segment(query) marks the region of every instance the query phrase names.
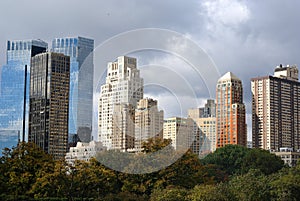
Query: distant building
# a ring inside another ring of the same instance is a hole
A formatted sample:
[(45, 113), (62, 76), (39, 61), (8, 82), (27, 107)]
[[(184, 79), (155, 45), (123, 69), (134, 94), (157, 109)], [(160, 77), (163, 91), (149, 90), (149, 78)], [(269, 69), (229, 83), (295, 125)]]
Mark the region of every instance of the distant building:
[[(28, 128), (29, 95), (30, 75), (30, 63), (31, 57), (39, 53), (45, 52), (48, 46), (46, 42), (39, 40), (7, 40), (6, 59), (6, 64), (2, 66), (0, 76), (1, 74), (0, 95), (0, 133), (7, 135), (7, 139), (15, 139), (11, 141), (16, 143), (8, 143), (7, 147), (8, 146), (16, 146), (18, 140), (15, 141), (16, 133), (20, 133), (20, 138), (22, 138), (23, 130), (23, 123), (25, 123), (25, 139), (19, 139), (22, 140), (27, 140)], [(23, 119), (24, 103), (24, 89), (25, 89), (24, 85), (26, 81), (26, 90), (25, 99), (26, 103), (25, 114), (26, 112), (25, 119)], [(25, 65), (27, 65), (27, 79), (25, 82)], [(5, 138), (3, 142), (0, 138), (0, 140), (0, 144), (6, 142), (7, 142)], [(9, 133), (13, 136), (8, 136)]]
[(196, 144), (199, 144), (197, 148), (193, 149), (196, 150), (196, 154), (203, 155), (213, 152), (216, 148), (216, 118), (215, 114), (216, 106), (214, 100), (207, 100), (207, 102), (204, 107), (195, 109), (189, 109), (188, 112), (188, 117), (193, 119), (197, 126), (199, 130), (199, 136)]
[[(143, 98), (143, 80), (140, 76), (140, 72), (137, 68), (137, 62), (135, 58), (128, 57), (124, 56), (120, 56), (115, 62), (109, 62), (107, 67), (107, 71), (106, 82), (101, 87), (101, 91), (99, 103), (98, 116), (98, 138), (103, 144), (103, 145), (109, 149), (115, 149), (117, 144), (120, 144), (116, 147), (120, 147), (121, 142), (116, 142), (116, 140), (126, 141), (125, 136), (128, 140), (130, 139), (126, 137), (134, 137), (134, 132), (128, 132), (128, 135), (122, 131), (118, 131), (117, 128), (121, 125), (120, 129), (133, 129), (130, 124), (125, 123), (130, 123), (130, 119), (132, 118), (131, 123), (134, 124), (134, 116), (129, 117), (136, 107), (139, 100)], [(128, 120), (128, 121), (120, 123), (121, 118)], [(129, 146), (123, 144), (122, 147), (125, 148)], [(122, 113), (117, 114), (116, 111), (122, 111)], [(120, 132), (122, 132), (122, 138), (120, 138)], [(117, 122), (118, 124), (113, 125), (113, 122)], [(116, 131), (119, 133), (112, 133)], [(114, 118), (114, 114), (117, 115)], [(115, 136), (118, 139), (114, 139)], [(134, 141), (133, 144), (134, 147)]]
[(188, 112), (189, 117), (195, 119), (200, 118), (215, 117), (216, 115), (216, 107), (215, 100), (209, 99), (208, 98), (207, 102), (204, 107), (193, 109), (189, 109)]
[(68, 121), (69, 99), (70, 60), (70, 57), (59, 53), (54, 53), (48, 52), (46, 53), (42, 53), (32, 57), (31, 62), (30, 87), (30, 99), (29, 122), (29, 132), (28, 141), (33, 142), (43, 149), (46, 152), (53, 155), (54, 159), (63, 159), (67, 151), (68, 135)]
[(94, 44), (94, 40), (92, 39), (81, 37), (66, 37), (62, 38), (55, 38), (52, 42), (52, 51), (55, 52), (62, 53), (65, 55), (70, 56), (70, 81), (69, 110), (69, 135), (75, 134), (79, 137), (81, 142), (89, 142), (92, 138), (91, 134), (92, 130), (93, 102), (93, 85), (94, 67), (93, 58)]
[(68, 164), (74, 164), (76, 160), (89, 161), (92, 157), (96, 157), (97, 153), (106, 150), (103, 146), (101, 142), (92, 141), (88, 143), (78, 142), (76, 146), (75, 147), (71, 147), (68, 153), (66, 154), (65, 159)]
[(251, 79), (252, 103), (252, 137), (253, 147), (269, 150), (277, 152), (284, 147), (288, 147), (294, 150), (300, 150), (300, 84), (298, 81), (298, 68), (295, 66), (283, 66), (281, 65), (275, 68), (274, 76), (269, 76), (259, 77)]
[(195, 137), (194, 131), (195, 125), (192, 119), (190, 118), (188, 118), (172, 117), (165, 120), (164, 121), (163, 139), (171, 139), (172, 141), (172, 146), (173, 146), (175, 150), (186, 150), (190, 148), (190, 146), (194, 140), (194, 135)]
[(138, 103), (137, 107), (135, 110), (135, 147), (136, 151), (142, 151), (142, 143), (147, 141), (150, 138), (163, 138), (163, 131), (164, 115), (162, 110), (160, 111), (158, 110), (157, 101), (149, 98), (145, 98), (147, 99), (141, 99)]
[(205, 118), (199, 118), (196, 122), (200, 129), (200, 135), (203, 137), (202, 144), (200, 151), (200, 155), (201, 155), (213, 152), (216, 150), (216, 117), (207, 117)]
[(300, 150), (296, 151), (293, 150), (293, 148), (280, 148), (279, 151), (274, 152), (270, 152), (273, 153), (278, 156), (283, 160), (285, 164), (290, 165), (288, 166), (292, 167), (296, 166), (298, 161), (299, 161), (300, 155)]
[(129, 104), (123, 104), (119, 103), (121, 104), (115, 104), (114, 107), (112, 118), (112, 124), (111, 145), (111, 149), (118, 150), (125, 152), (129, 149), (134, 149), (134, 144), (135, 140), (134, 135), (134, 108)]
[(247, 146), (247, 129), (245, 117), (245, 106), (243, 102), (243, 89), (241, 80), (232, 73), (228, 72), (218, 80), (216, 91), (216, 135), (217, 133), (216, 142), (216, 148), (223, 147), (228, 144), (237, 144)]

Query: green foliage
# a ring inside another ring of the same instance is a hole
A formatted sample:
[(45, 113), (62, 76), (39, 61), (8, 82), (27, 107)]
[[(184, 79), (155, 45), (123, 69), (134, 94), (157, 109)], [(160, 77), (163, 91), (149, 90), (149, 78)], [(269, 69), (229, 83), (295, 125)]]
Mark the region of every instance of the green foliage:
[(144, 154), (145, 153), (151, 153), (156, 152), (166, 147), (171, 144), (171, 139), (152, 138), (151, 138), (146, 141), (148, 142), (143, 142), (142, 146)]
[(281, 158), (273, 154), (266, 150), (258, 149), (248, 149), (247, 153), (243, 159), (242, 166), (242, 172), (245, 173), (249, 171), (247, 170), (254, 169), (258, 169), (263, 173), (267, 175), (278, 172), (278, 171), (284, 167), (284, 163), (281, 159)]
[(220, 169), (224, 171), (230, 175), (232, 175), (236, 173), (240, 173), (243, 161), (243, 159), (246, 155), (248, 150), (246, 147), (237, 145), (226, 145), (226, 146), (222, 148), (218, 148), (215, 152), (208, 155), (203, 159), (201, 160), (203, 164), (213, 164), (217, 165)]
[(96, 200), (107, 201), (144, 201), (149, 199), (147, 195), (137, 195), (133, 193), (127, 192), (121, 192), (117, 194), (110, 194), (106, 196), (103, 198), (102, 198)]
[[(233, 201), (240, 200), (244, 201), (257, 200), (297, 200), (300, 196), (300, 164), (296, 167), (282, 169), (283, 163), (280, 159), (269, 152), (257, 149), (248, 149), (244, 147), (231, 145), (219, 149), (214, 153), (209, 155), (201, 161), (190, 150), (184, 153), (172, 150), (169, 140), (153, 139), (143, 145), (145, 153), (124, 155), (120, 152), (109, 151), (99, 155), (104, 162), (115, 161), (123, 171), (132, 172), (137, 174), (131, 174), (115, 171), (104, 166), (97, 159), (92, 159), (88, 162), (78, 161), (72, 166), (62, 161), (54, 161), (51, 156), (47, 154), (32, 143), (22, 143), (14, 149), (5, 149), (0, 160), (0, 200), (97, 200), (101, 201), (118, 200), (132, 201), (151, 200), (190, 200), (194, 201), (207, 200)], [(148, 172), (152, 173), (138, 174), (138, 170)], [(170, 161), (174, 164), (164, 164), (165, 161)], [(166, 168), (159, 168), (162, 164), (166, 166)]]
[(227, 185), (222, 184), (214, 185), (209, 185), (201, 184), (203, 185), (198, 185), (196, 186), (191, 190), (186, 198), (187, 201), (189, 200), (190, 201), (235, 201), (235, 199), (234, 197), (229, 190), (227, 186)]
[(291, 168), (280, 173), (276, 175), (271, 183), (271, 188), (272, 188), (271, 192), (274, 198), (274, 200), (283, 201), (294, 201), (299, 200), (300, 196), (300, 171), (299, 164), (297, 167)]
[(173, 187), (170, 186), (165, 189), (162, 190), (158, 189), (156, 190), (151, 194), (150, 201), (184, 201), (186, 200), (186, 196), (188, 192), (187, 190), (183, 188)]
[(237, 145), (227, 145), (222, 148), (218, 148), (215, 152), (208, 155), (203, 159), (201, 160), (203, 164), (214, 164), (222, 170), (230, 175), (239, 174), (243, 174), (247, 173), (251, 169), (258, 169), (266, 174), (271, 174), (276, 172), (283, 168), (284, 164), (282, 160), (278, 157), (265, 150), (257, 149), (249, 149), (245, 147)]
[[(185, 153), (175, 152), (172, 148), (159, 157), (155, 159), (162, 162), (168, 160), (172, 157), (177, 157), (182, 155), (182, 157), (171, 165), (158, 171), (147, 174), (127, 174), (121, 173), (120, 177), (123, 184), (122, 191), (126, 191), (140, 195), (144, 194), (149, 195), (155, 190), (160, 190), (164, 189), (168, 186), (175, 186), (179, 188), (192, 189), (196, 184), (207, 183), (216, 183), (221, 180), (223, 181), (226, 177), (224, 173), (218, 169), (211, 166), (203, 166), (200, 162), (199, 158), (189, 150)], [(136, 159), (128, 168), (139, 168), (144, 167), (155, 168), (156, 163), (149, 163), (149, 161), (145, 162), (143, 160), (144, 155), (135, 155)], [(165, 141), (161, 141), (160, 140), (148, 142), (151, 144), (148, 150), (156, 151), (168, 144), (169, 143)], [(151, 146), (155, 146), (155, 149), (150, 149)], [(143, 146), (149, 146), (147, 143)], [(217, 173), (214, 174), (215, 169)]]
[(252, 169), (246, 173), (246, 174), (234, 177), (229, 183), (229, 187), (231, 191), (234, 195), (237, 200), (244, 201), (253, 201), (262, 200), (266, 201), (270, 200), (271, 196), (270, 191), (269, 178), (263, 174), (260, 170)]
[(51, 156), (47, 154), (33, 143), (21, 143), (15, 148), (11, 149), (6, 149), (4, 155), (1, 159), (1, 171), (3, 171), (3, 177), (5, 178), (6, 186), (6, 194), (14, 196), (15, 199), (21, 199), (20, 196), (29, 196), (32, 184), (34, 184), (41, 169), (45, 172), (51, 172), (54, 166), (54, 162)]

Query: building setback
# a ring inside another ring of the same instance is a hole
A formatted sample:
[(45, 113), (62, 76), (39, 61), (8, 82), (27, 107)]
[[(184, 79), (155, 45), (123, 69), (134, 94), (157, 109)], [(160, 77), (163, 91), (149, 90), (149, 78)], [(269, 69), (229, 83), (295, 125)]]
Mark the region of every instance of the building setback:
[(46, 152), (53, 155), (54, 159), (64, 159), (67, 150), (68, 134), (68, 120), (69, 98), (70, 67), (70, 57), (59, 53), (54, 53), (48, 52), (46, 53), (42, 53), (32, 57), (31, 62), (30, 87), (30, 91), (29, 126), (29, 130), (28, 141), (36, 143), (39, 146)]
[(75, 147), (70, 147), (70, 149), (68, 153), (67, 153), (65, 157), (65, 161), (69, 164), (74, 165), (76, 160), (89, 161), (92, 157), (96, 158), (98, 153), (99, 153), (102, 151), (106, 150), (105, 147), (103, 147), (101, 142), (92, 141), (88, 143), (78, 142)]
[(243, 102), (243, 92), (242, 83), (240, 79), (236, 77), (232, 72), (228, 72), (218, 80), (216, 91), (216, 148), (223, 147), (228, 144), (237, 144), (247, 146), (247, 129), (245, 118), (245, 106)]
[[(98, 139), (104, 144), (102, 145), (110, 149), (114, 149), (116, 144), (120, 144), (117, 140), (124, 140), (124, 138), (119, 138), (120, 134), (116, 134), (117, 128), (123, 129), (122, 136), (130, 136), (134, 137), (134, 126), (133, 128), (133, 132), (129, 133), (124, 133), (124, 131), (131, 129), (131, 124), (134, 124), (134, 116), (129, 118), (129, 114), (134, 114), (134, 110), (136, 107), (139, 100), (143, 98), (143, 80), (140, 76), (140, 72), (137, 68), (137, 62), (135, 58), (128, 57), (124, 56), (120, 56), (115, 62), (109, 62), (107, 68), (106, 83), (101, 86), (101, 90), (99, 102), (98, 117)], [(122, 145), (123, 149), (132, 148), (132, 145), (128, 146)], [(125, 127), (119, 127), (122, 117), (125, 122), (122, 121), (122, 125)], [(122, 111), (124, 115), (118, 114), (114, 111)], [(118, 137), (118, 139), (114, 139), (114, 137)], [(113, 117), (115, 113), (117, 116)], [(128, 129), (124, 129), (128, 126)], [(115, 121), (116, 125), (113, 124)], [(134, 147), (134, 140), (133, 145)]]
[(275, 69), (274, 76), (268, 76), (255, 78), (251, 79), (252, 103), (252, 139), (253, 147), (260, 148), (276, 152), (280, 151), (280, 148), (289, 148), (294, 151), (300, 150), (300, 84), (298, 81), (298, 68), (295, 66), (285, 66), (280, 65)]

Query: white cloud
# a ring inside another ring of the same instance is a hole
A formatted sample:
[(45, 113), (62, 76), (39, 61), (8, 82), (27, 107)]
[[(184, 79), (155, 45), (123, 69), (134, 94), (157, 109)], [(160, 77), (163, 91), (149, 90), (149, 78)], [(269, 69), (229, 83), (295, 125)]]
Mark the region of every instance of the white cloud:
[(207, 0), (203, 2), (202, 3), (202, 7), (204, 8), (204, 12), (213, 23), (221, 23), (224, 25), (229, 25), (234, 26), (247, 21), (250, 17), (250, 12), (246, 5), (241, 2), (242, 1), (234, 0)]

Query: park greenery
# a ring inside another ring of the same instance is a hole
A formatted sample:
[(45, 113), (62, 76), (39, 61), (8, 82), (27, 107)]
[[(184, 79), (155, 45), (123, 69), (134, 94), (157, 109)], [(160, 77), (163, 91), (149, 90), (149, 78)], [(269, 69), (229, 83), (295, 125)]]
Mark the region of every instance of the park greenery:
[[(92, 159), (88, 162), (82, 161), (76, 161), (74, 166), (62, 161), (56, 161), (33, 143), (20, 143), (17, 147), (10, 149), (4, 149), (0, 162), (0, 200), (88, 200), (111, 201), (137, 201), (141, 200), (158, 201), (228, 201), (274, 200), (287, 201), (300, 199), (300, 165), (293, 167), (286, 167), (280, 159), (267, 151), (256, 149), (250, 149), (236, 145), (228, 145), (221, 148), (201, 159), (190, 151), (183, 154), (181, 158), (169, 166), (151, 173), (137, 174), (130, 174), (110, 169), (106, 167), (96, 159)], [(156, 152), (171, 142), (167, 140), (157, 140), (153, 139), (143, 145), (144, 149), (147, 154)], [(144, 154), (131, 154), (135, 158), (134, 163), (126, 163), (125, 169), (130, 170), (135, 168), (143, 162)], [(118, 158), (113, 158), (110, 151), (97, 156), (105, 159), (118, 160)], [(168, 157), (176, 154), (175, 150), (168, 148)], [(151, 170), (151, 164), (145, 163), (147, 167)]]

